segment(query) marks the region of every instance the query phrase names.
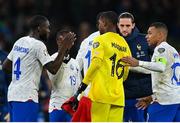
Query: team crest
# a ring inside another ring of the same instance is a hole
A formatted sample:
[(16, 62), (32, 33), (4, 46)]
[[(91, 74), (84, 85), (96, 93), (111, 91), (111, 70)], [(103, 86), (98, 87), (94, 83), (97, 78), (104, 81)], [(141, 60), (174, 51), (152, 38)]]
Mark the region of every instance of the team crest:
[(139, 44), (138, 43), (137, 48), (140, 52), (141, 48), (141, 45)]
[(159, 48), (158, 51), (159, 53), (163, 53), (165, 50), (165, 48)]
[(95, 42), (94, 44), (93, 42), (93, 47), (94, 49), (98, 47), (99, 47), (100, 43), (99, 42)]

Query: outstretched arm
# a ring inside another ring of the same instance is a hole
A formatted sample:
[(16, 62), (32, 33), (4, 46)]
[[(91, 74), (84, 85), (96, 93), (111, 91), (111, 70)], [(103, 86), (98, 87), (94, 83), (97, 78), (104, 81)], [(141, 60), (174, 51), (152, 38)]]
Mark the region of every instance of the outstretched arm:
[(100, 58), (96, 57), (94, 57), (91, 62), (90, 67), (89, 67), (85, 76), (83, 80), (84, 83), (88, 85), (92, 80), (92, 78), (94, 78), (95, 73), (96, 75), (97, 69), (99, 69), (102, 63), (102, 60)]
[(155, 61), (157, 62), (152, 62), (140, 61), (132, 57), (125, 57), (121, 59), (123, 60), (122, 61), (128, 64), (132, 67), (136, 67), (139, 66), (152, 71), (159, 72), (163, 72), (165, 69), (166, 64), (166, 60), (162, 58), (158, 58), (160, 59)]

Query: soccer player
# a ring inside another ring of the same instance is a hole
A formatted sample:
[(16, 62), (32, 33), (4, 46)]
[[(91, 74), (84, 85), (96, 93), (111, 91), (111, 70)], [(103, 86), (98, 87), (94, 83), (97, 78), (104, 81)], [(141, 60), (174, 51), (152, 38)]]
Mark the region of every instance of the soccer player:
[[(81, 79), (81, 73), (80, 71), (78, 62), (74, 59), (69, 57), (71, 56), (68, 54), (68, 50), (71, 50), (69, 49), (68, 49), (63, 60), (63, 62), (60, 68), (56, 74), (54, 75), (48, 72), (49, 77), (52, 83), (52, 88), (49, 106), (49, 121), (52, 122), (70, 122), (71, 118), (71, 116), (63, 110), (61, 109), (61, 105), (69, 98), (73, 96), (77, 90), (79, 85), (80, 85)], [(57, 33), (57, 37), (56, 38), (57, 42), (63, 43), (61, 39), (61, 37), (63, 38), (70, 32), (68, 31), (62, 30)], [(56, 53), (52, 55), (53, 60), (54, 59), (57, 57), (58, 53)]]
[(152, 57), (151, 62), (144, 61), (138, 60), (132, 57), (126, 57), (122, 59), (122, 60), (127, 63), (131, 65), (129, 66), (135, 67), (139, 66), (142, 70), (140, 71), (143, 71), (142, 67), (143, 68), (146, 70), (150, 70), (152, 75), (152, 83), (153, 95), (148, 98), (152, 98), (152, 102), (148, 108), (148, 114), (149, 116), (148, 121), (151, 122), (180, 122), (180, 95), (179, 97), (180, 89), (180, 56), (179, 56), (177, 51), (172, 46), (167, 43), (167, 39), (168, 31), (167, 27), (164, 23), (158, 22), (156, 22), (151, 24), (148, 30), (148, 33), (146, 37), (149, 45), (151, 46), (155, 46), (154, 52)]
[[(134, 72), (130, 71), (127, 79), (124, 83), (125, 97), (125, 102), (124, 117), (124, 121), (126, 122), (130, 121), (137, 122), (144, 122), (145, 120), (145, 114), (144, 110), (138, 108), (136, 105), (137, 104), (139, 99), (137, 98), (140, 98), (148, 96), (152, 94), (151, 77), (151, 75), (150, 74), (146, 74)], [(150, 61), (150, 49), (148, 45), (147, 41), (145, 37), (145, 34), (140, 33), (135, 24), (134, 16), (130, 13), (128, 12), (124, 12), (119, 15), (118, 22), (118, 28), (121, 36), (122, 35), (124, 37), (128, 44), (131, 50), (132, 56), (139, 60)]]
[(84, 78), (74, 97), (77, 98), (78, 95), (83, 91), (84, 91), (88, 84), (91, 83), (90, 90), (88, 96), (91, 100), (92, 101), (91, 114), (91, 120), (92, 122), (105, 121), (122, 121), (123, 116), (124, 102), (124, 98), (123, 81), (127, 78), (128, 74), (128, 67), (125, 67), (123, 62), (121, 62), (121, 58), (125, 56), (131, 56), (131, 53), (127, 43), (126, 42), (116, 31), (117, 23), (118, 18), (116, 13), (111, 11), (106, 11), (108, 12), (102, 12), (97, 16), (98, 18), (98, 28), (100, 32), (101, 35), (96, 37), (93, 42), (92, 57), (92, 59), (90, 65)]
[(25, 36), (17, 40), (7, 58), (3, 64), (3, 70), (7, 72), (12, 72), (12, 81), (8, 89), (8, 100), (10, 107), (10, 113), (11, 121), (18, 122), (22, 121), (25, 122), (25, 121), (32, 122), (37, 120), (38, 110), (38, 91), (39, 87), (38, 87), (43, 67), (50, 71), (54, 75), (58, 70), (62, 62), (65, 53), (67, 49), (71, 47), (73, 45), (75, 38), (75, 34), (73, 33), (68, 33), (66, 37), (60, 40), (63, 40), (63, 44), (58, 44), (58, 54), (55, 60), (52, 59), (48, 53), (45, 44), (42, 42), (45, 41), (49, 37), (50, 29), (49, 30), (50, 25), (48, 20), (45, 16), (37, 15), (32, 18), (30, 22), (30, 26), (31, 32), (29, 36)]
[[(83, 71), (83, 78), (85, 74), (86, 74), (87, 70), (89, 67), (91, 59), (92, 46), (94, 38), (100, 35), (99, 31), (97, 31), (95, 32), (90, 35), (85, 39), (82, 42), (76, 58), (76, 60), (77, 60), (80, 67), (80, 70)], [(90, 83), (88, 86), (78, 99), (79, 101), (78, 105), (75, 107), (77, 108), (75, 113), (74, 113), (72, 118), (71, 121), (74, 122), (90, 122), (91, 120), (90, 116), (91, 102), (89, 98), (88, 97), (87, 98), (90, 87)], [(84, 108), (86, 109), (85, 111), (83, 110)]]
[[(84, 76), (86, 74), (87, 70), (89, 67), (91, 60), (92, 50), (91, 52), (94, 38), (100, 35), (99, 31), (97, 31), (95, 32), (90, 35), (85, 39), (82, 41), (80, 48), (76, 57), (76, 59), (78, 62), (80, 69), (81, 72), (82, 70), (84, 74), (82, 75)], [(89, 91), (90, 86), (88, 86), (84, 92), (84, 96), (88, 96), (87, 95)]]

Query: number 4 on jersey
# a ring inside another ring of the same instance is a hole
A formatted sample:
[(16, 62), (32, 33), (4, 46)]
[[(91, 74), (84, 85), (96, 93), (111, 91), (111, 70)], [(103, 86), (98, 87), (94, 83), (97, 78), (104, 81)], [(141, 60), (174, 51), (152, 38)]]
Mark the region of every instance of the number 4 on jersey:
[(16, 80), (19, 80), (20, 78), (21, 73), (20, 68), (20, 64), (21, 62), (19, 57), (14, 64), (14, 73), (16, 76)]

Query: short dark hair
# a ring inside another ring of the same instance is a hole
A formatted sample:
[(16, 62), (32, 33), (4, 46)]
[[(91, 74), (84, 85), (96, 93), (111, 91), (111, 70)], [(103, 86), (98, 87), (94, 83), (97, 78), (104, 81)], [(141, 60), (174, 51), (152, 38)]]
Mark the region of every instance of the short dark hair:
[(167, 24), (165, 24), (161, 22), (155, 22), (151, 24), (150, 27), (154, 27), (159, 29), (163, 29), (165, 32), (166, 33), (168, 34), (168, 29), (166, 25)]
[(100, 12), (97, 16), (97, 20), (99, 20), (99, 18), (104, 18), (108, 20), (108, 21), (114, 25), (116, 25), (118, 21), (118, 15), (113, 11), (108, 11), (104, 12)]
[(38, 25), (39, 26), (46, 21), (48, 21), (48, 20), (45, 16), (39, 15), (35, 15), (35, 17), (34, 15), (30, 21), (30, 22), (29, 26), (31, 30), (33, 30), (37, 29)]
[(124, 12), (120, 14), (118, 18), (118, 22), (120, 19), (121, 18), (130, 18), (132, 21), (133, 24), (135, 21), (134, 17), (131, 13), (127, 12)]

